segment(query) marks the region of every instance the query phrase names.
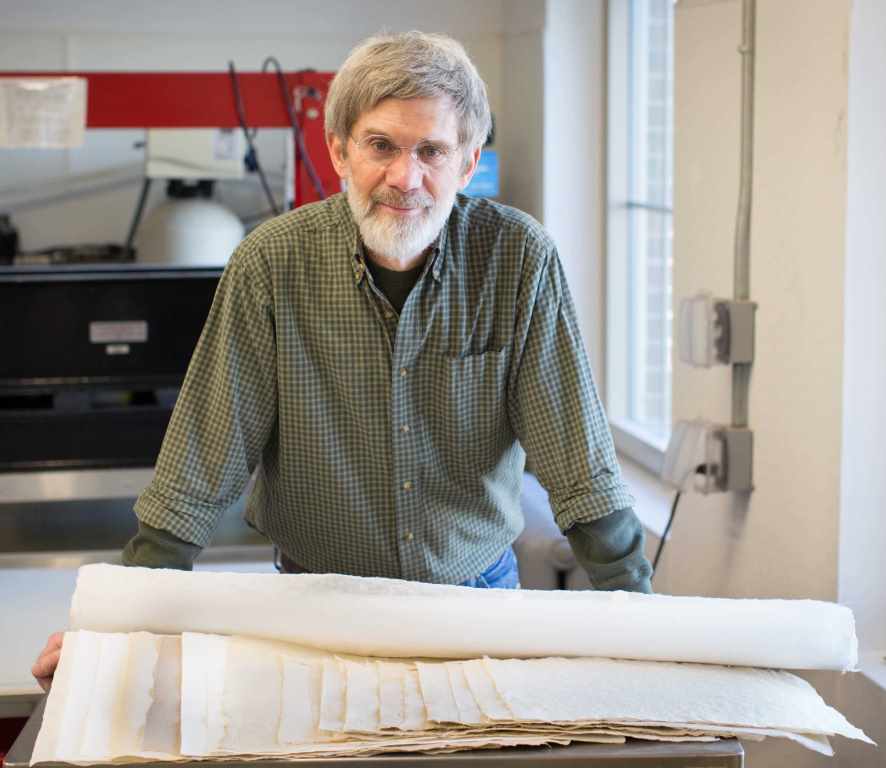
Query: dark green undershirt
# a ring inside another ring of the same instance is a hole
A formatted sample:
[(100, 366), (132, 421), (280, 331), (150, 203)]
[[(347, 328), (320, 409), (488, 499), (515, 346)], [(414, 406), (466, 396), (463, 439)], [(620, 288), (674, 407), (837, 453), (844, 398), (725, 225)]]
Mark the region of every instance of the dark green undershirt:
[(374, 282), (391, 304), (398, 314), (401, 313), (409, 294), (420, 276), (425, 266), (424, 262), (407, 271), (395, 271), (374, 263), (368, 258), (366, 262)]

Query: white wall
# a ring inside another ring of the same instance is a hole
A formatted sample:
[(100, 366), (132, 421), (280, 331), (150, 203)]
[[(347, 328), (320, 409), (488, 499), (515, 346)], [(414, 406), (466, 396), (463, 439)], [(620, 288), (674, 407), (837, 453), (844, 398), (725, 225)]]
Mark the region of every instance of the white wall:
[(605, 107), (605, 0), (505, 0), (503, 7), (503, 45), (502, 110), (498, 121), (499, 147), (505, 160), (502, 172), (502, 200), (529, 213), (542, 222), (556, 241), (576, 308), (578, 323), (598, 387), (605, 381), (603, 331), (605, 304), (603, 283)]
[[(248, 3), (225, 0), (156, 0), (148, 4), (131, 0), (88, 0), (76, 3), (59, 3), (52, 0), (7, 0), (0, 15), (0, 70), (225, 70), (230, 58), (242, 70), (257, 70), (267, 55), (276, 55), (285, 69), (336, 70), (355, 42), (382, 29), (397, 31), (415, 28), (451, 34), (464, 43), (486, 81), (494, 113), (502, 113), (503, 0), (452, 0), (442, 3), (431, 0), (327, 0), (321, 5), (310, 0), (258, 0)], [(89, 131), (86, 148), (71, 151), (17, 152), (0, 149), (0, 200), (9, 200), (23, 184), (62, 178), (68, 173), (123, 166), (133, 170), (130, 181), (103, 193), (43, 208), (14, 211), (14, 222), (20, 231), (23, 248), (32, 249), (53, 244), (124, 240), (139, 189), (138, 168), (143, 153), (131, 148), (142, 132), (128, 131)], [(239, 187), (226, 183), (221, 195), (241, 214), (266, 208), (255, 179)], [(260, 154), (271, 171), (281, 168), (283, 139), (279, 132), (261, 132)], [(152, 202), (163, 197), (159, 184)], [(507, 153), (502, 151), (502, 164), (507, 165)]]
[[(752, 234), (751, 295), (758, 302), (757, 349), (750, 395), (750, 420), (755, 436), (755, 490), (747, 502), (735, 495), (684, 496), (657, 582), (659, 590), (721, 595), (836, 598), (842, 416), (843, 245), (845, 230), (847, 72), (849, 0), (781, 0), (758, 5), (755, 164)], [(681, 3), (676, 9), (675, 288), (677, 301), (703, 287), (725, 296), (732, 294), (733, 235), (738, 185), (740, 58), (736, 51), (741, 38), (739, 0)], [(674, 419), (704, 417), (725, 422), (730, 420), (730, 375), (726, 369), (694, 370), (674, 362)]]
[(576, 307), (579, 326), (599, 388), (603, 383), (604, 349), (602, 335), (605, 304), (603, 285), (604, 205), (605, 92), (606, 32), (605, 5), (602, 0), (549, 0), (544, 38), (544, 127), (543, 222), (556, 241)]
[(497, 116), (497, 145), (502, 155), (502, 200), (527, 212), (539, 220), (543, 220), (544, 135), (545, 123), (542, 107), (544, 96), (544, 44), (545, 0), (505, 0), (503, 7), (502, 63), (504, 75), (502, 79), (502, 110)]
[[(755, 360), (750, 391), (750, 423), (755, 435), (755, 490), (747, 501), (735, 495), (684, 495), (655, 580), (657, 591), (738, 597), (839, 598), (857, 611), (860, 648), (883, 647), (886, 483), (880, 441), (886, 425), (886, 217), (886, 166), (880, 146), (886, 131), (886, 9), (875, 0), (758, 0), (754, 187), (751, 245), (751, 298), (758, 302)], [(733, 240), (738, 190), (741, 0), (682, 0), (676, 7), (675, 95), (676, 99), (674, 292), (676, 301), (703, 288), (722, 296), (732, 296)], [(732, 414), (729, 369), (694, 370), (674, 360), (674, 419), (701, 417), (728, 423)], [(886, 692), (862, 675), (811, 674), (824, 697), (880, 743), (885, 737)], [(836, 760), (828, 760), (776, 739), (746, 746), (748, 764), (809, 768), (834, 764), (856, 768), (882, 765), (882, 750), (839, 741)]]
[(886, 579), (883, 575), (883, 562), (886, 555), (886, 477), (884, 455), (886, 431), (886, 152), (882, 151), (886, 128), (886, 5), (880, 0), (853, 0), (849, 72), (848, 168), (849, 172), (845, 272), (845, 339), (843, 369), (844, 382), (843, 439), (839, 564), (839, 599), (854, 608), (863, 649), (886, 674)]

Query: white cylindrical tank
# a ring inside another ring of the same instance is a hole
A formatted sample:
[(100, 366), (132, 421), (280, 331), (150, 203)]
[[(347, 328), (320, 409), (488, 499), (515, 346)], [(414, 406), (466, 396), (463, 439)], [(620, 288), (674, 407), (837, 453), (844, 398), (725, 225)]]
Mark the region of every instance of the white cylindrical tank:
[(211, 200), (201, 199), (171, 199), (162, 203), (152, 210), (141, 226), (136, 242), (136, 260), (140, 263), (167, 264), (175, 266), (224, 266), (245, 233), (244, 225), (234, 213), (224, 206)]

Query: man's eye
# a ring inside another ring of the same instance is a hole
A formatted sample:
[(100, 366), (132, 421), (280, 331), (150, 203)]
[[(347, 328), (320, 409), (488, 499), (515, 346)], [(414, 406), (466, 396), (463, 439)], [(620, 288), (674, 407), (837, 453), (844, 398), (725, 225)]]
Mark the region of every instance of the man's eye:
[(429, 161), (438, 161), (445, 157), (446, 153), (445, 149), (436, 145), (428, 144), (430, 145), (424, 145), (419, 148), (419, 155), (422, 160)]
[(397, 148), (388, 140), (381, 138), (374, 138), (368, 142), (370, 148), (375, 152), (379, 154), (389, 154)]

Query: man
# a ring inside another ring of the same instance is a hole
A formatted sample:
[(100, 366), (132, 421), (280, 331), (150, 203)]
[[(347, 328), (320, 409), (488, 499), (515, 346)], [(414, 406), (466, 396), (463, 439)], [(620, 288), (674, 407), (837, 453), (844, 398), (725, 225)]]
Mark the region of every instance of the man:
[[(537, 222), (514, 209), (456, 194), (470, 181), (491, 123), (485, 87), (460, 44), (446, 37), (412, 33), (371, 38), (352, 51), (332, 84), (325, 109), (329, 152), (348, 192), (275, 218), (247, 237), (230, 260), (193, 357), (158, 460), (155, 479), (135, 504), (140, 530), (124, 551), (125, 564), (187, 569), (210, 539), (219, 517), (257, 474), (246, 518), (279, 547), (286, 572), (331, 572), (479, 586), (518, 586), (512, 544), (523, 526), (519, 502), (525, 450), (541, 483), (547, 488), (557, 522), (597, 588), (650, 591), (650, 566), (643, 554), (643, 535), (618, 469), (608, 427), (594, 388), (556, 248)], [(57, 658), (57, 638), (35, 664), (34, 675), (46, 682)]]

